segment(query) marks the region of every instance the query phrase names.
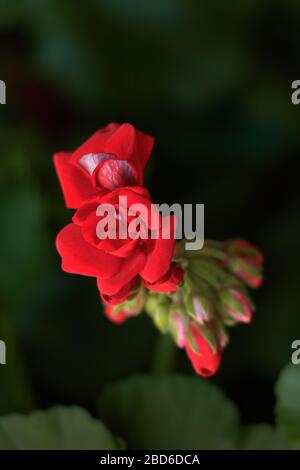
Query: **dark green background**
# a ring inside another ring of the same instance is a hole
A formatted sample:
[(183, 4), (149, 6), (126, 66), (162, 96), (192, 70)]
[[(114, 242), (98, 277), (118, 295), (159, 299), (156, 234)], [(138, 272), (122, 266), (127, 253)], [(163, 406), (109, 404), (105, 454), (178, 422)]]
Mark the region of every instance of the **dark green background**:
[[(220, 371), (214, 380), (238, 404), (244, 422), (271, 421), (274, 402), (273, 387), (279, 371), (290, 359), (292, 341), (300, 337), (299, 284), (300, 271), (299, 256), (299, 194), (300, 108), (291, 104), (291, 82), (300, 78), (299, 59), (300, 3), (296, 0), (269, 1), (247, 0), (236, 2), (185, 0), (87, 0), (83, 1), (33, 0), (23, 1), (1, 0), (0, 5), (0, 78), (7, 84), (7, 103), (0, 108), (0, 336), (7, 344), (7, 366), (0, 366), (0, 412), (25, 411), (58, 403), (84, 405), (93, 411), (96, 399), (103, 388), (114, 380), (139, 372), (150, 373), (158, 334), (145, 314), (121, 326), (111, 325), (103, 316), (96, 286), (92, 279), (68, 275), (62, 272), (54, 244), (56, 234), (70, 219), (72, 212), (66, 210), (52, 163), (53, 151), (74, 149), (95, 130), (111, 121), (130, 122), (138, 128), (155, 136), (156, 144), (147, 173), (147, 182), (155, 202), (205, 203), (205, 238), (245, 237), (259, 246), (265, 254), (265, 284), (254, 296), (257, 308), (252, 326), (234, 328)], [(172, 371), (194, 373), (183, 352), (178, 351)]]

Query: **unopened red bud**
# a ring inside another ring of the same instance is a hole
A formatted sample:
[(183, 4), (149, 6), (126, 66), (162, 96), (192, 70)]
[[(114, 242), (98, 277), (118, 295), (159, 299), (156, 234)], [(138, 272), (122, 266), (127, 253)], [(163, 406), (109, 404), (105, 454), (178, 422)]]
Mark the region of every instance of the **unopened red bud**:
[(189, 331), (187, 336), (186, 347), (186, 352), (191, 362), (196, 373), (205, 377), (208, 377), (216, 373), (220, 365), (221, 359), (221, 345), (217, 342), (215, 350), (207, 340), (203, 333), (203, 329), (195, 322), (190, 322)]

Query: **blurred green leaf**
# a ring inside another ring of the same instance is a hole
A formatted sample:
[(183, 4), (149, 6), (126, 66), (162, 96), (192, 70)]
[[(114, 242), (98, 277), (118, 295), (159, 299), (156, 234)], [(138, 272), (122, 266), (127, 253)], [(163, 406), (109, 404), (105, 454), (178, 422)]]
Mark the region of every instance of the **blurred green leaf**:
[(288, 365), (282, 372), (276, 386), (276, 394), (277, 398), (276, 411), (277, 420), (278, 424), (286, 436), (287, 439), (292, 448), (296, 449), (300, 449), (300, 366)]
[(27, 294), (29, 289), (33, 289), (48, 259), (47, 240), (45, 229), (45, 217), (43, 213), (43, 205), (35, 193), (29, 189), (19, 187), (13, 191), (4, 194), (0, 202), (1, 223), (0, 240), (0, 257), (1, 261), (0, 270), (0, 293), (2, 301), (6, 303), (14, 304), (22, 299)]
[(240, 448), (244, 450), (283, 450), (288, 449), (288, 444), (281, 432), (281, 431), (267, 424), (259, 424), (255, 425), (249, 426), (244, 429), (244, 433)]
[(15, 414), (6, 416), (0, 418), (0, 449), (11, 450), (100, 450), (115, 450), (119, 448), (118, 442), (101, 422), (91, 417), (87, 411), (76, 406), (69, 407), (56, 406), (46, 411), (37, 411), (27, 416)]
[(188, 10), (184, 2), (171, 0), (153, 0), (150, 2), (141, 2), (138, 0), (128, 0), (125, 2), (121, 0), (98, 0), (98, 3), (102, 6), (104, 6), (106, 10), (111, 11), (113, 15), (127, 22), (139, 23), (143, 23), (145, 27), (155, 27), (157, 30), (161, 25), (164, 29), (169, 26), (174, 27), (180, 21), (182, 21)]
[(62, 2), (55, 0), (46, 0), (42, 2), (35, 0), (31, 0), (31, 13), (27, 19), (30, 28), (33, 32), (35, 43), (33, 59), (37, 67), (45, 70), (47, 77), (52, 79), (54, 83), (58, 85), (64, 95), (70, 96), (77, 101), (80, 106), (91, 107), (103, 98), (103, 76), (104, 68), (102, 63), (105, 59), (104, 50), (98, 47), (98, 42), (102, 35), (105, 27), (97, 5), (92, 0), (86, 0), (84, 8), (74, 8), (74, 3), (69, 0)]
[(234, 405), (212, 384), (197, 377), (179, 376), (171, 376), (159, 379), (143, 376), (136, 376), (109, 386), (100, 398), (99, 405), (100, 415), (112, 429), (126, 439), (130, 448), (139, 449), (230, 449), (236, 446), (239, 429), (239, 417)]
[(9, 26), (10, 27), (17, 23), (20, 19), (26, 10), (26, 0), (0, 0), (0, 9), (1, 13), (0, 16), (0, 25), (5, 27)]

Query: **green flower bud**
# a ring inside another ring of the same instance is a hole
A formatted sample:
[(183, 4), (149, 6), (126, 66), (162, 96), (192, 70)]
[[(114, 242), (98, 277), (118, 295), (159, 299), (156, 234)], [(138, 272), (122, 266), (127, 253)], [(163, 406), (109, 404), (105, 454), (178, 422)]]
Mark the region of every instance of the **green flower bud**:
[(258, 265), (251, 264), (246, 260), (240, 257), (235, 257), (230, 259), (228, 265), (229, 269), (234, 273), (248, 285), (253, 288), (259, 288), (262, 283), (262, 267)]
[(135, 316), (141, 312), (144, 306), (145, 301), (146, 297), (146, 293), (145, 288), (141, 285), (140, 285), (137, 292), (134, 297), (131, 298), (127, 300), (122, 304), (121, 303), (122, 309), (126, 310), (128, 316)]
[(227, 253), (227, 264), (229, 269), (252, 288), (258, 288), (262, 282), (262, 276), (263, 256), (256, 246), (245, 240), (239, 239), (225, 241), (224, 246)]
[(166, 296), (161, 294), (149, 293), (145, 304), (145, 308), (147, 312), (151, 317), (155, 325), (160, 331), (164, 333), (168, 331), (169, 324), (170, 302)]
[(226, 314), (234, 320), (238, 322), (249, 323), (251, 322), (253, 313), (253, 305), (248, 297), (245, 292), (233, 287), (228, 289), (223, 289), (219, 294), (223, 311)]
[(185, 347), (188, 318), (183, 305), (181, 304), (173, 304), (170, 311), (169, 320), (169, 330), (177, 345), (181, 348)]
[(213, 288), (218, 290), (224, 283), (228, 282), (228, 277), (230, 277), (230, 274), (222, 268), (218, 262), (214, 260), (200, 259), (194, 259), (190, 261), (187, 269), (192, 281), (196, 284), (197, 282), (204, 283), (209, 285)]
[(192, 298), (193, 307), (196, 319), (202, 324), (206, 323), (208, 321), (212, 318), (212, 303), (210, 299), (206, 296), (201, 294), (194, 294), (193, 293)]
[(214, 295), (215, 291), (208, 287), (202, 285), (197, 287), (195, 283), (193, 286), (186, 284), (184, 290), (184, 300), (187, 312), (191, 316), (197, 321), (202, 324), (203, 324), (213, 318), (213, 311), (212, 296)]

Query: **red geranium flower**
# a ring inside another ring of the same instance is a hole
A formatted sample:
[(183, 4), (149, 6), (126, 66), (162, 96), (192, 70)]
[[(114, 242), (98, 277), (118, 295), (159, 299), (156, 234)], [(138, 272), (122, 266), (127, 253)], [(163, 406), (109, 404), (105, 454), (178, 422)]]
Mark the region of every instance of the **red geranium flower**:
[[(175, 244), (174, 216), (163, 217), (157, 210), (153, 212), (155, 206), (151, 204), (148, 189), (136, 186), (116, 189), (110, 192), (101, 191), (81, 205), (73, 217), (73, 224), (67, 225), (59, 234), (57, 238), (57, 248), (62, 257), (62, 268), (67, 272), (96, 277), (99, 290), (105, 303), (120, 303), (130, 296), (132, 290), (140, 276), (147, 287), (162, 292), (175, 292), (183, 277), (183, 270), (178, 267), (173, 267), (172, 260)], [(134, 204), (138, 204), (146, 209), (145, 213), (140, 213), (139, 218), (140, 236), (135, 239), (128, 236), (131, 226), (137, 219), (129, 211)], [(109, 206), (115, 209), (115, 236), (106, 231), (106, 221), (114, 222), (98, 208), (105, 208)], [(119, 226), (126, 217), (126, 238), (120, 237)], [(163, 228), (170, 226), (170, 238), (163, 238)], [(126, 205), (120, 204), (121, 198), (126, 198)], [(156, 238), (151, 237), (152, 232), (156, 233)]]
[[(163, 217), (156, 206), (152, 204), (148, 190), (143, 187), (143, 173), (153, 147), (153, 138), (136, 130), (132, 125), (112, 123), (98, 131), (72, 153), (57, 153), (54, 157), (54, 162), (68, 208), (77, 209), (71, 224), (63, 228), (57, 237), (56, 246), (62, 258), (62, 270), (96, 278), (99, 291), (104, 304), (104, 314), (115, 323), (123, 323), (127, 318), (138, 315), (145, 309), (161, 332), (170, 332), (178, 346), (184, 348), (197, 374), (207, 377), (215, 374), (220, 365), (222, 350), (228, 342), (227, 327), (239, 322), (249, 323), (252, 319), (253, 305), (244, 284), (256, 289), (261, 284), (263, 256), (255, 246), (245, 240), (235, 239), (223, 242), (208, 241), (205, 251), (191, 254), (180, 245), (175, 254), (176, 263), (172, 262), (175, 248), (175, 217), (170, 215)], [(186, 281), (180, 287), (184, 274), (184, 268), (187, 272)], [(161, 295), (175, 293), (177, 295)]]
[(72, 153), (61, 152), (54, 155), (54, 163), (63, 191), (67, 208), (77, 209), (88, 198), (97, 193), (99, 189), (113, 190), (119, 187), (143, 184), (143, 173), (151, 153), (154, 141), (152, 137), (137, 130), (130, 124), (122, 124), (112, 123), (97, 131), (85, 142)]

